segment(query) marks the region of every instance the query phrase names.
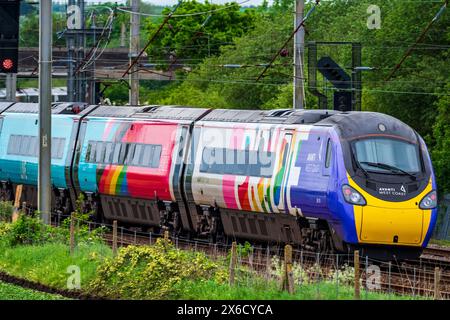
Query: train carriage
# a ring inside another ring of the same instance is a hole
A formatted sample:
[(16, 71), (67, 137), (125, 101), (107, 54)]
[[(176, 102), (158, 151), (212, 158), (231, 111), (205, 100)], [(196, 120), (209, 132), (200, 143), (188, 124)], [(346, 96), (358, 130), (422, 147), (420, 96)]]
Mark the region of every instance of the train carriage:
[[(230, 239), (246, 239), (262, 243), (291, 243), (314, 250), (344, 252), (358, 248), (365, 254), (382, 258), (418, 257), (430, 238), (437, 219), (437, 189), (430, 157), (423, 139), (412, 128), (392, 117), (374, 112), (341, 112), (326, 110), (229, 110), (160, 106), (126, 107), (90, 106), (81, 111), (70, 104), (54, 104), (53, 108), (52, 157), (53, 211), (71, 211), (79, 194), (85, 194), (84, 209), (91, 212), (100, 220), (117, 220), (124, 224), (142, 228), (167, 229), (179, 235), (207, 238), (214, 242)], [(0, 104), (0, 163), (1, 199), (12, 199), (15, 184), (24, 184), (26, 202), (36, 207), (37, 161), (37, 104)]]
[[(1, 121), (0, 140), (0, 177), (2, 198), (11, 200), (16, 186), (19, 184), (23, 185), (23, 191), (22, 200), (33, 206), (37, 204), (38, 158), (39, 147), (38, 134), (38, 115), (39, 105), (35, 103), (15, 103), (4, 109), (0, 116)], [(79, 121), (83, 116), (95, 107), (83, 104), (63, 103), (54, 103), (52, 107), (52, 139), (51, 170), (52, 192), (52, 207), (56, 211), (68, 213), (73, 209), (70, 199), (70, 190), (72, 190), (72, 183), (70, 173), (73, 157), (73, 149), (75, 144)]]
[(92, 201), (93, 206), (101, 205), (100, 213), (108, 220), (117, 219), (121, 221), (136, 225), (159, 227), (167, 224), (179, 231), (182, 225), (189, 230), (191, 224), (185, 211), (180, 184), (186, 146), (189, 140), (191, 124), (209, 109), (189, 109), (151, 106), (141, 107), (113, 107), (101, 106), (82, 121), (76, 157), (77, 161), (73, 169), (78, 193), (82, 192), (87, 195), (87, 201)]

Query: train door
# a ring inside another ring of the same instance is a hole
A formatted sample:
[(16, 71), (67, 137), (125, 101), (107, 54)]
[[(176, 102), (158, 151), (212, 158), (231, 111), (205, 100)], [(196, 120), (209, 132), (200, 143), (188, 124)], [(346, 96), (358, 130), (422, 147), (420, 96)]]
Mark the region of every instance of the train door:
[(277, 208), (279, 212), (285, 212), (287, 204), (286, 203), (286, 194), (288, 178), (290, 160), (291, 156), (291, 148), (293, 137), (294, 130), (284, 130), (284, 136), (282, 140), (282, 148), (281, 152), (282, 152), (280, 161), (281, 165), (277, 174), (275, 182), (279, 190), (278, 200)]

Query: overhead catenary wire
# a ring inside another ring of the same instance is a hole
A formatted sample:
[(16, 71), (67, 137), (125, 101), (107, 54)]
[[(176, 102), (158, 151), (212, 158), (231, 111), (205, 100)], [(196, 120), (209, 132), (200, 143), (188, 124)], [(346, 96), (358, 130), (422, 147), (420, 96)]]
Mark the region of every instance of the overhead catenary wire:
[(137, 62), (145, 51), (146, 51), (149, 46), (154, 40), (158, 35), (162, 29), (168, 22), (174, 13), (182, 3), (182, 0), (179, 0), (179, 1), (169, 14), (160, 25), (156, 31), (149, 40), (145, 46), (141, 51), (130, 64), (126, 71), (123, 73), (122, 78), (123, 78), (128, 74), (131, 69)]
[(421, 42), (425, 36), (428, 31), (434, 23), (434, 22), (438, 20), (439, 18), (443, 13), (447, 7), (448, 3), (448, 0), (445, 0), (444, 4), (442, 5), (437, 13), (433, 18), (427, 25), (420, 35), (419, 36), (414, 44), (408, 48), (408, 49), (403, 56), (400, 61), (393, 69), (389, 75), (386, 79), (386, 81), (389, 81), (400, 68), (401, 67), (403, 63), (412, 52), (417, 44)]
[(143, 16), (154, 17), (164, 17), (166, 18), (170, 16), (171, 18), (186, 17), (210, 14), (219, 11), (228, 9), (237, 5), (241, 5), (246, 3), (250, 1), (251, 0), (244, 0), (244, 1), (237, 3), (232, 4), (221, 8), (200, 12), (198, 12), (183, 14), (175, 15), (151, 14), (136, 12), (122, 8), (118, 8), (119, 11), (125, 12), (131, 14), (135, 14)]
[(305, 16), (296, 28), (291, 34), (289, 38), (287, 39), (283, 45), (273, 57), (269, 63), (255, 81), (259, 81), (262, 78), (265, 73), (271, 66), (274, 62), (275, 60), (281, 53), (294, 36), (300, 29), (302, 27), (304, 27), (304, 24), (312, 12), (313, 12), (320, 1), (316, 0), (315, 3), (307, 13)]

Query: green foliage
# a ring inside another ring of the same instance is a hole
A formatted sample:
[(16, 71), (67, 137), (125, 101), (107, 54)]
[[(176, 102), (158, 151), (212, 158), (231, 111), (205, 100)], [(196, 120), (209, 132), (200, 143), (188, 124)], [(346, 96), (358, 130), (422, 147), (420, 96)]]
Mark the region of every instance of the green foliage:
[(8, 246), (12, 246), (32, 244), (40, 244), (51, 241), (62, 241), (63, 238), (60, 232), (56, 229), (42, 223), (42, 221), (38, 218), (25, 215), (20, 215), (17, 221), (2, 230), (3, 235), (0, 240), (3, 243)]
[(1, 282), (0, 283), (0, 300), (65, 300), (65, 298), (61, 296), (57, 295), (49, 294), (27, 289), (17, 286)]
[[(175, 15), (183, 15), (214, 10), (218, 10), (211, 15), (194, 15), (183, 17), (178, 17), (170, 20), (167, 26), (161, 30), (160, 34), (156, 37), (147, 51), (155, 60), (165, 60), (171, 55), (180, 61), (195, 61), (200, 60), (209, 55), (218, 53), (220, 46), (230, 43), (236, 37), (240, 37), (248, 30), (252, 28), (255, 17), (255, 11), (250, 9), (242, 11), (240, 7), (237, 3), (228, 3), (224, 5), (213, 4), (209, 2), (201, 3), (194, 0), (183, 1), (176, 11)], [(148, 34), (152, 36), (159, 28), (160, 22), (155, 22), (149, 21), (147, 28)], [(165, 8), (162, 13), (165, 15), (170, 14), (171, 8)]]
[[(21, 214), (16, 222), (8, 224), (0, 224), (0, 242), (7, 246), (30, 245), (34, 245), (46, 243), (64, 243), (68, 244), (70, 240), (70, 217), (65, 219), (62, 223), (61, 227), (53, 227), (43, 223), (39, 216), (35, 215), (31, 216)], [(88, 222), (90, 213), (82, 213), (83, 196), (80, 196), (76, 203), (76, 209), (72, 216), (76, 220), (75, 229), (75, 241), (78, 246), (85, 246), (90, 244), (102, 242), (106, 229), (101, 227), (91, 230)]]
[(11, 202), (7, 201), (0, 201), (0, 221), (8, 221), (11, 219), (13, 212), (13, 206)]
[(70, 255), (68, 245), (60, 243), (47, 243), (39, 245), (32, 245), (9, 247), (5, 246), (0, 243), (0, 270), (9, 274), (54, 287), (62, 289), (67, 289), (67, 280), (69, 276), (66, 269), (70, 266), (75, 265), (79, 267), (81, 272), (81, 286), (82, 290), (86, 289), (90, 281), (96, 277), (96, 271), (98, 266), (102, 263), (105, 258), (111, 257), (111, 250), (106, 244), (93, 244), (85, 246), (79, 246), (72, 256)]
[[(435, 109), (437, 109), (437, 114), (435, 122), (433, 126), (433, 135), (435, 142), (432, 153), (433, 162), (439, 184), (438, 185), (440, 189), (446, 193), (450, 193), (450, 114), (450, 95), (445, 96), (441, 96), (434, 105)], [(450, 92), (450, 81), (441, 92)]]
[(180, 250), (176, 249), (172, 243), (159, 239), (154, 246), (129, 246), (125, 248), (121, 248), (116, 258), (108, 260), (99, 267), (96, 278), (91, 284), (91, 291), (100, 295), (105, 295), (111, 298), (134, 299), (153, 299), (178, 298), (182, 293), (179, 283), (186, 280), (196, 281), (218, 277), (220, 279), (224, 277), (219, 265), (211, 260), (203, 253)]

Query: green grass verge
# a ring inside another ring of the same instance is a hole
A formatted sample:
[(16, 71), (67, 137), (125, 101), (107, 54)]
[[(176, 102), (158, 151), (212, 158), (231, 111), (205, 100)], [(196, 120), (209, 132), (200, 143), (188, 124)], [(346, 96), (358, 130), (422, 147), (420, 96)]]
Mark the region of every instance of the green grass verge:
[(5, 283), (0, 282), (0, 300), (65, 300), (67, 299), (61, 296), (45, 293), (40, 292)]
[[(235, 286), (231, 287), (227, 284), (218, 284), (213, 281), (205, 281), (201, 282), (191, 282), (182, 284), (184, 291), (180, 299), (195, 300), (296, 300), (350, 300), (354, 299), (354, 288), (347, 286), (341, 286), (337, 287), (335, 283), (323, 282), (316, 284), (309, 284), (297, 286), (295, 294), (291, 295), (285, 291), (281, 291), (278, 284), (274, 282), (266, 283), (264, 280), (259, 283), (254, 283), (244, 286)], [(410, 300), (413, 298), (409, 296), (388, 295), (383, 293), (366, 292), (362, 289), (361, 294), (361, 300)]]
[(0, 270), (12, 275), (43, 284), (62, 289), (67, 289), (67, 279), (71, 275), (67, 273), (67, 268), (72, 265), (77, 265), (80, 269), (81, 283), (81, 289), (83, 289), (83, 284), (88, 284), (96, 275), (97, 268), (104, 258), (112, 255), (110, 248), (102, 244), (93, 244), (86, 246), (79, 246), (72, 257), (69, 253), (68, 245), (60, 244), (52, 244), (9, 247), (0, 247)]
[(450, 247), (450, 240), (443, 240), (431, 239), (430, 242), (430, 244), (433, 244), (441, 246), (446, 246)]
[[(81, 273), (81, 290), (90, 290), (90, 284), (93, 280), (98, 278), (98, 267), (104, 262), (105, 258), (112, 256), (111, 249), (104, 244), (92, 244), (78, 247), (74, 255), (70, 255), (67, 245), (61, 244), (53, 244), (49, 244), (32, 246), (0, 247), (0, 270), (10, 274), (57, 288), (65, 289), (67, 285), (67, 280), (70, 275), (67, 272), (67, 267), (74, 265), (79, 266)], [(354, 289), (350, 286), (340, 285), (330, 282), (323, 282), (316, 284), (307, 284), (296, 287), (295, 295), (290, 295), (286, 292), (279, 289), (279, 283), (275, 281), (266, 282), (263, 278), (249, 278), (248, 281), (241, 279), (236, 286), (231, 287), (226, 283), (222, 284), (212, 280), (183, 280), (172, 289), (165, 297), (171, 299), (206, 300), (233, 300), (237, 299), (250, 300), (276, 300), (280, 299), (315, 300), (337, 300), (354, 299)], [(378, 300), (399, 299), (404, 300), (413, 299), (409, 296), (391, 295), (373, 292), (366, 293), (362, 288), (361, 293), (361, 299)], [(21, 300), (21, 292), (15, 293), (9, 289), (8, 293), (3, 295), (7, 297), (15, 297)], [(143, 299), (139, 295), (130, 299)]]

